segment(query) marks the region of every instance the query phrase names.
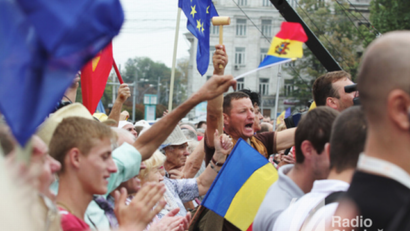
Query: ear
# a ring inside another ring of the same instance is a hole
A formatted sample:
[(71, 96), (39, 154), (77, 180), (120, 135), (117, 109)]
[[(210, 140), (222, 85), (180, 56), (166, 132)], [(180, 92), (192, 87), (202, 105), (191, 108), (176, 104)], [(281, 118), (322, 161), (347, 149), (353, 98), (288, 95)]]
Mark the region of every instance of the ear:
[(305, 158), (305, 160), (310, 160), (312, 157), (314, 148), (313, 147), (313, 146), (310, 141), (306, 140), (304, 140), (301, 145), (301, 150)]
[(229, 125), (229, 116), (225, 113), (223, 113), (223, 124), (224, 126)]
[(329, 142), (325, 144), (324, 149), (324, 153), (323, 154), (328, 156), (328, 157), (330, 161), (330, 143)]
[(81, 154), (80, 150), (77, 148), (73, 148), (69, 150), (66, 156), (66, 161), (69, 163), (66, 163), (66, 166), (73, 166), (75, 168), (79, 168), (80, 164), (80, 160)]
[(410, 128), (409, 114), (410, 102), (410, 97), (407, 93), (402, 90), (398, 89), (395, 89), (389, 93), (387, 101), (387, 112), (389, 117), (398, 128), (402, 130), (407, 130), (407, 132)]
[(332, 97), (327, 97), (326, 100), (326, 106), (330, 107), (336, 110), (338, 109), (337, 99)]

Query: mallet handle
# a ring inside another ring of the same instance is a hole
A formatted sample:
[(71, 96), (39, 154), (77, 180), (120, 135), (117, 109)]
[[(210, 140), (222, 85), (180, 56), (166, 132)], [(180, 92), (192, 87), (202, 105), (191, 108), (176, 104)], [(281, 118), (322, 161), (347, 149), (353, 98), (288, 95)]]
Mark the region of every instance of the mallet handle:
[[(219, 27), (219, 44), (222, 45), (223, 45), (223, 27), (221, 24)], [(221, 68), (222, 70), (223, 66), (221, 63), (219, 66), (220, 70)]]

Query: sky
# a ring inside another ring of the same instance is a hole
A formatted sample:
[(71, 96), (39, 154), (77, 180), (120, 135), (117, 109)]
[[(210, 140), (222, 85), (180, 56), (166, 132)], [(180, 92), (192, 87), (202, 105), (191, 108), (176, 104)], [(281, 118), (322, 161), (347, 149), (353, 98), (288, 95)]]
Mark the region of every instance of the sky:
[[(171, 68), (173, 54), (176, 22), (178, 7), (178, 0), (120, 0), (125, 14), (125, 21), (118, 36), (113, 39), (113, 46), (114, 58), (117, 64), (123, 68), (125, 63), (129, 58), (142, 57), (148, 57), (157, 62), (161, 62)], [(189, 32), (186, 28), (186, 17), (182, 11), (181, 16), (179, 34), (177, 55), (177, 59), (189, 57), (188, 49), (190, 45), (183, 34)]]

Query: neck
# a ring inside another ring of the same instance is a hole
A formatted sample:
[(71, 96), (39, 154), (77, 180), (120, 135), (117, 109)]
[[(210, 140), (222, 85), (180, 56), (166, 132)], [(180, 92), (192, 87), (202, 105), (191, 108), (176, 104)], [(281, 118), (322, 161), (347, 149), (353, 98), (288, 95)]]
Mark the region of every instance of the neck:
[(327, 179), (332, 180), (338, 180), (343, 181), (350, 184), (354, 173), (355, 171), (356, 170), (352, 168), (341, 171), (343, 172), (337, 173), (336, 169), (332, 168)]
[(405, 133), (396, 131), (389, 130), (385, 130), (382, 132), (373, 129), (369, 125), (368, 129), (367, 138), (364, 152), (366, 155), (384, 160), (394, 164), (398, 166), (410, 174), (410, 141), (410, 134)]
[(180, 167), (170, 162), (165, 161), (164, 165), (164, 169), (168, 172), (173, 169), (179, 169)]
[(295, 165), (290, 171), (287, 175), (304, 193), (306, 193), (310, 192), (313, 186), (313, 183), (315, 180), (311, 171), (310, 171), (302, 164), (300, 164), (296, 163)]
[(70, 176), (64, 175), (60, 176), (58, 193), (57, 198), (57, 205), (68, 211), (72, 214), (79, 218), (79, 219), (84, 220), (85, 212), (89, 204), (93, 200), (93, 195), (84, 190), (80, 183), (77, 179), (70, 178)]

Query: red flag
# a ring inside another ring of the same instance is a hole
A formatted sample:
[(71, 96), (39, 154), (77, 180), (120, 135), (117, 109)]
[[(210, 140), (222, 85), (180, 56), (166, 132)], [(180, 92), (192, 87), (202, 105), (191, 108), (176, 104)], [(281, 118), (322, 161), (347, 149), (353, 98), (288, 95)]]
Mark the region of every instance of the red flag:
[(111, 70), (113, 65), (113, 60), (112, 43), (110, 43), (101, 51), (90, 61), (84, 66), (81, 72), (81, 84), (82, 92), (83, 104), (90, 112), (92, 114), (94, 113), (100, 100), (102, 96)]

